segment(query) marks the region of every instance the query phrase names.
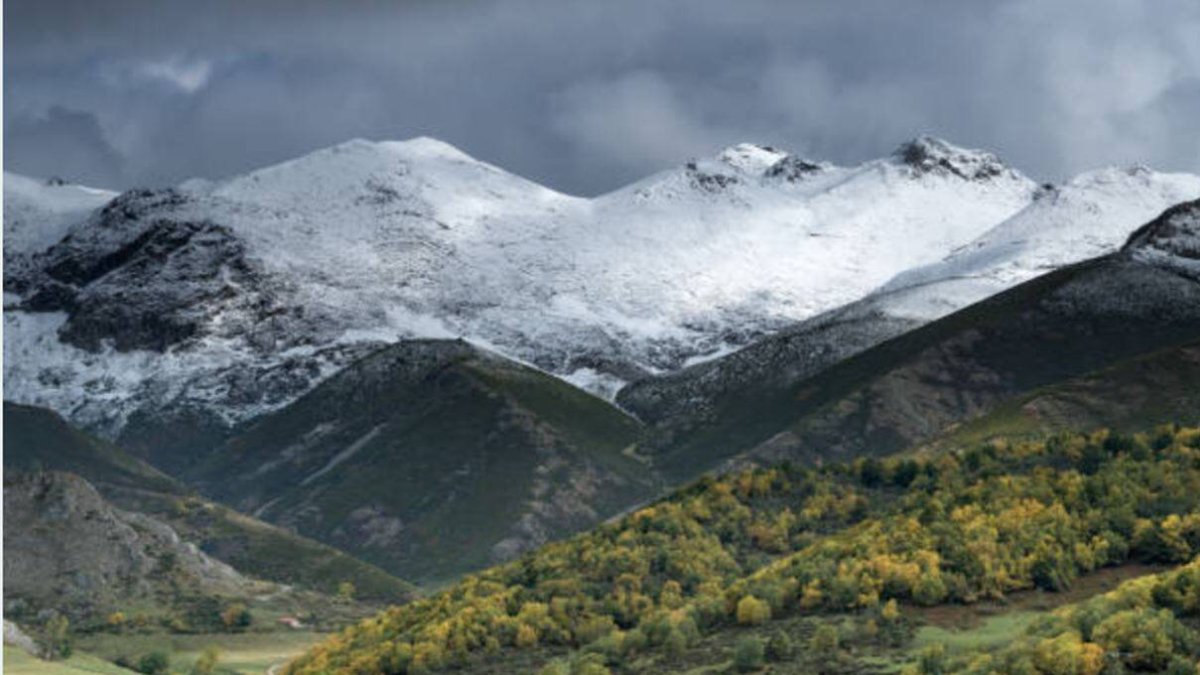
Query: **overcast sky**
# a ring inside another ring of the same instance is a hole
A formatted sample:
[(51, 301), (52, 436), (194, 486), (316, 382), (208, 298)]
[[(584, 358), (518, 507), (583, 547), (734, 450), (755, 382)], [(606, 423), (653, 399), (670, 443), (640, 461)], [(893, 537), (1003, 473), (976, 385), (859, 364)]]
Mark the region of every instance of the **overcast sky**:
[(938, 135), (965, 146), (988, 148), (1038, 179), (1055, 180), (1101, 165), (1143, 163), (1161, 169), (1200, 171), (1200, 2), (1193, 0), (830, 1), (822, 2), (544, 0), (484, 2), (122, 1), (7, 0), (4, 4), (4, 162), (8, 170), (117, 188), (174, 183), (195, 176), (218, 179), (352, 138), (395, 139), (429, 134), (478, 157), (563, 191), (592, 195), (741, 140), (775, 145), (815, 158), (847, 164), (889, 153), (898, 143), (921, 132)]

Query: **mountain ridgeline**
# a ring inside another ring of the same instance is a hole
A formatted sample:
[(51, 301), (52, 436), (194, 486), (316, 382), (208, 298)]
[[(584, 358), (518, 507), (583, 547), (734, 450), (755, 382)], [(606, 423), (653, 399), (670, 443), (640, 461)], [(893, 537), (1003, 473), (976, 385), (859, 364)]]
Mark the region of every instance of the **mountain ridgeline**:
[(191, 181), (173, 188), (112, 194), (73, 186), (43, 186), (17, 175), (6, 179), (6, 257), (18, 261), (6, 274), (5, 395), (18, 402), (46, 406), (171, 473), (179, 472), (231, 437), (238, 426), (284, 407), (327, 378), (383, 346), (405, 339), (466, 339), (611, 399), (621, 390), (621, 404), (671, 438), (715, 415), (723, 392), (759, 378), (801, 380), (832, 363), (1055, 268), (1114, 251), (1134, 228), (1173, 204), (1200, 196), (1200, 177), (1139, 169), (1090, 171), (1059, 186), (1038, 186), (992, 154), (921, 136), (889, 156), (851, 168), (810, 161), (774, 148), (742, 144), (593, 199), (565, 196), (506, 173), (432, 139), (379, 143), (354, 141), (218, 183)]
[[(1036, 184), (989, 153), (959, 148), (936, 139), (920, 137), (890, 156), (850, 168), (810, 162), (776, 149), (742, 144), (593, 199), (567, 196), (518, 178), (431, 139), (376, 143), (353, 141), (219, 183), (192, 181), (173, 188), (129, 191), (46, 239), (14, 239), (26, 264), (6, 279), (6, 377), (9, 398), (46, 406), (148, 458), (164, 443), (183, 449), (152, 458), (160, 466), (218, 443), (236, 425), (287, 405), (333, 373), (398, 339), (465, 338), (609, 397), (626, 382), (720, 353), (859, 298), (906, 269), (935, 262), (1027, 208), (1039, 193)], [(1168, 205), (1200, 193), (1200, 179), (1166, 173), (1118, 180), (1145, 183), (1129, 223), (1142, 221)], [(28, 190), (11, 196), (36, 206), (59, 193)]]
[[(878, 160), (843, 168), (744, 143), (590, 200), (557, 193), (473, 159), (439, 141), (351, 142), (229, 180), (113, 194), (5, 175), (5, 503), (18, 529), (6, 528), (6, 591), (32, 621), (57, 603), (94, 627), (97, 613), (169, 597), (166, 624), (194, 598), (294, 597), (297, 608), (343, 596), (347, 616), (384, 602), (398, 605), (291, 664), (291, 673), (402, 673), (454, 668), (475, 672), (673, 672), (724, 663), (733, 642), (779, 625), (827, 647), (829, 616), (854, 627), (847, 650), (816, 648), (794, 660), (780, 641), (769, 650), (780, 672), (866, 672), (911, 646), (916, 623), (899, 606), (973, 604), (1036, 588), (1055, 592), (1102, 568), (1183, 563), (1198, 552), (1195, 460), (1200, 412), (1200, 176), (1107, 168), (1041, 187), (990, 154), (923, 137)], [(87, 546), (42, 570), (35, 561), (76, 541)], [(820, 665), (812, 655), (847, 654)]]

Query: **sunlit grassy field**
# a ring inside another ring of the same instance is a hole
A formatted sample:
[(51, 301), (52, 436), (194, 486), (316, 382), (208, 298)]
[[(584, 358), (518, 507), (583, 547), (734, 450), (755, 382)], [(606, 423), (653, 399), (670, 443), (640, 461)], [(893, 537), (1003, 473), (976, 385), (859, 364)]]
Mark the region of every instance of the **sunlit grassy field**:
[(129, 675), (132, 671), (120, 668), (94, 656), (83, 654), (78, 654), (65, 661), (51, 662), (43, 661), (34, 657), (17, 647), (5, 646), (3, 652), (3, 672), (10, 675), (73, 675), (85, 673), (108, 675)]
[(171, 672), (189, 673), (192, 664), (208, 646), (214, 646), (221, 652), (217, 671), (224, 674), (262, 675), (273, 665), (280, 664), (297, 655), (316, 642), (324, 638), (323, 634), (301, 631), (284, 633), (216, 634), (206, 635), (109, 635), (84, 637), (77, 643), (75, 656), (65, 661), (53, 662), (41, 661), (16, 648), (4, 648), (4, 672), (16, 675), (35, 675), (93, 673), (104, 675), (127, 675), (132, 672), (111, 664), (120, 656), (134, 663), (143, 655), (157, 651), (167, 654), (171, 663)]

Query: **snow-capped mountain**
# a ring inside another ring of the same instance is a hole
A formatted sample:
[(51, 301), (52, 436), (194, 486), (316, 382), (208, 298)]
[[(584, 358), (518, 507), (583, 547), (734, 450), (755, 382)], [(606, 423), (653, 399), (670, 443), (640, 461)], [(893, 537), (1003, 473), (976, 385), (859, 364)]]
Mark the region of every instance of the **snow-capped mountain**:
[[(770, 148), (742, 144), (725, 150), (713, 160), (689, 163), (682, 169), (663, 173), (593, 201), (580, 251), (585, 255), (587, 303), (636, 321), (620, 338), (644, 339), (646, 328), (683, 345), (721, 335), (739, 324), (748, 335), (774, 329), (858, 298), (899, 269), (907, 269), (933, 252), (950, 250), (968, 233), (998, 222), (1027, 204), (1035, 188), (1032, 182), (987, 153), (963, 150), (935, 139), (923, 138), (904, 145), (894, 156), (849, 169), (815, 164)], [(652, 346), (641, 363), (659, 371), (680, 365), (671, 353), (655, 358)], [(712, 350), (704, 342), (700, 348), (684, 347), (689, 357)], [(745, 339), (733, 334), (735, 345)]]
[(86, 218), (89, 213), (115, 197), (116, 192), (65, 183), (59, 180), (41, 181), (4, 171), (3, 178), (3, 212), (4, 262), (7, 276), (19, 277), (28, 273), (25, 267), (31, 254), (48, 248), (64, 236), (69, 227)]
[(6, 290), (20, 294), (20, 307), (6, 312), (6, 396), (55, 408), (87, 426), (115, 434), (130, 420), (180, 410), (223, 426), (275, 409), (374, 348), (404, 337), (464, 337), (603, 393), (643, 374), (672, 370), (859, 298), (904, 269), (933, 263), (1032, 203), (1036, 185), (991, 155), (923, 137), (906, 144), (892, 156), (850, 168), (812, 162), (769, 148), (744, 144), (591, 200), (564, 195), (502, 171), (433, 139), (377, 143), (354, 141), (226, 181), (186, 183), (174, 189), (127, 192), (72, 226), (63, 239), (35, 255), (35, 267), (6, 282)]
[(1115, 252), (1125, 243), (1133, 230), (1175, 204), (1200, 196), (1200, 175), (1158, 173), (1140, 167), (1126, 170), (1106, 169), (1085, 173), (1061, 186), (1043, 186), (1027, 207), (940, 261), (903, 272), (866, 297), (793, 325), (727, 356), (658, 377), (644, 379), (621, 391), (617, 402), (671, 438), (714, 419), (721, 399), (749, 390), (789, 387), (850, 356), (1040, 275), (1063, 266)]
[[(1094, 425), (1136, 419), (1139, 426), (1195, 414), (1188, 404), (1186, 377), (1130, 378), (1143, 367), (1126, 360), (1151, 354), (1161, 363), (1163, 349), (1195, 344), (1200, 337), (1200, 199), (1173, 205), (1151, 216), (1124, 244), (1105, 249), (1104, 255), (1049, 271), (938, 320), (922, 321), (917, 314), (890, 314), (889, 295), (874, 295), (774, 334), (732, 354), (675, 373), (634, 383), (621, 391), (617, 401), (647, 424), (638, 450), (653, 456), (655, 467), (676, 480), (686, 480), (749, 448), (758, 460), (825, 461), (836, 454), (889, 453), (935, 437), (1016, 397), (1104, 370), (1106, 378), (1120, 363), (1130, 405), (1120, 412), (1111, 407), (1091, 409), (1098, 400), (1075, 392), (1072, 405), (1089, 410), (1090, 417), (1075, 414), (1068, 419), (1090, 419)], [(1045, 428), (1079, 428), (1052, 413), (1036, 424)], [(1155, 381), (1176, 389), (1164, 398), (1152, 389)], [(1023, 406), (1011, 405), (1009, 414), (1027, 415)], [(1030, 225), (1028, 213), (1013, 222)]]

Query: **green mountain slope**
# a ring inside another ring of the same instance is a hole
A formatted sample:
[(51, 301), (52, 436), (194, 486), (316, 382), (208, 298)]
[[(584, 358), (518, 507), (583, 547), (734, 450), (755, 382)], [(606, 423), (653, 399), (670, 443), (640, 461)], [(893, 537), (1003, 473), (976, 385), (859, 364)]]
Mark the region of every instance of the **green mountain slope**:
[(640, 379), (619, 391), (616, 402), (647, 425), (648, 433), (644, 442), (649, 452), (666, 448), (718, 426), (727, 409), (740, 401), (763, 400), (765, 393), (786, 391), (843, 360), (920, 326), (923, 322), (890, 316), (880, 310), (872, 298), (838, 308), (756, 341), (724, 357), (702, 362), (679, 371)]
[(189, 492), (186, 487), (148, 464), (126, 453), (115, 445), (97, 438), (72, 426), (56, 413), (47, 409), (4, 401), (3, 405), (5, 446), (4, 451), (4, 468), (17, 468), (25, 470), (55, 470), (72, 472), (85, 477), (94, 485), (106, 487), (134, 489), (181, 495)]
[(996, 437), (1037, 436), (1068, 429), (1106, 427), (1123, 433), (1176, 421), (1186, 424), (1200, 424), (1200, 342), (1161, 350), (1122, 361), (1101, 370), (1032, 391), (1005, 402), (990, 412), (954, 428), (926, 444), (926, 449), (975, 444)]
[(354, 580), (360, 599), (378, 602), (403, 602), (414, 596), (412, 586), (381, 570), (333, 548), (205, 500), (172, 479), (115, 446), (72, 427), (57, 414), (47, 409), (4, 403), (4, 467), (6, 474), (13, 472), (61, 471), (77, 474), (95, 486), (104, 499), (122, 509), (151, 517), (170, 526), (186, 541), (194, 542), (206, 553), (247, 575), (327, 593), (334, 593), (341, 582)]
[[(736, 456), (814, 461), (893, 452), (930, 439), (955, 425), (992, 411), (1007, 400), (1151, 352), (1200, 339), (1200, 279), (1180, 271), (1179, 256), (1147, 255), (1143, 244), (1133, 243), (1120, 253), (1053, 272), (866, 351), (800, 382), (730, 392), (718, 399), (708, 421), (684, 436), (650, 444), (657, 464), (671, 477), (684, 478)], [(1200, 212), (1200, 202), (1191, 202), (1172, 209), (1141, 231), (1170, 230)]]
[(510, 557), (537, 544), (584, 528), (654, 494), (656, 487), (646, 466), (634, 454), (638, 423), (605, 402), (546, 375), (460, 341), (408, 341), (385, 349), (344, 370), (295, 403), (252, 424), (188, 476), (208, 494), (248, 512), (349, 551), (409, 579), (436, 581)]

